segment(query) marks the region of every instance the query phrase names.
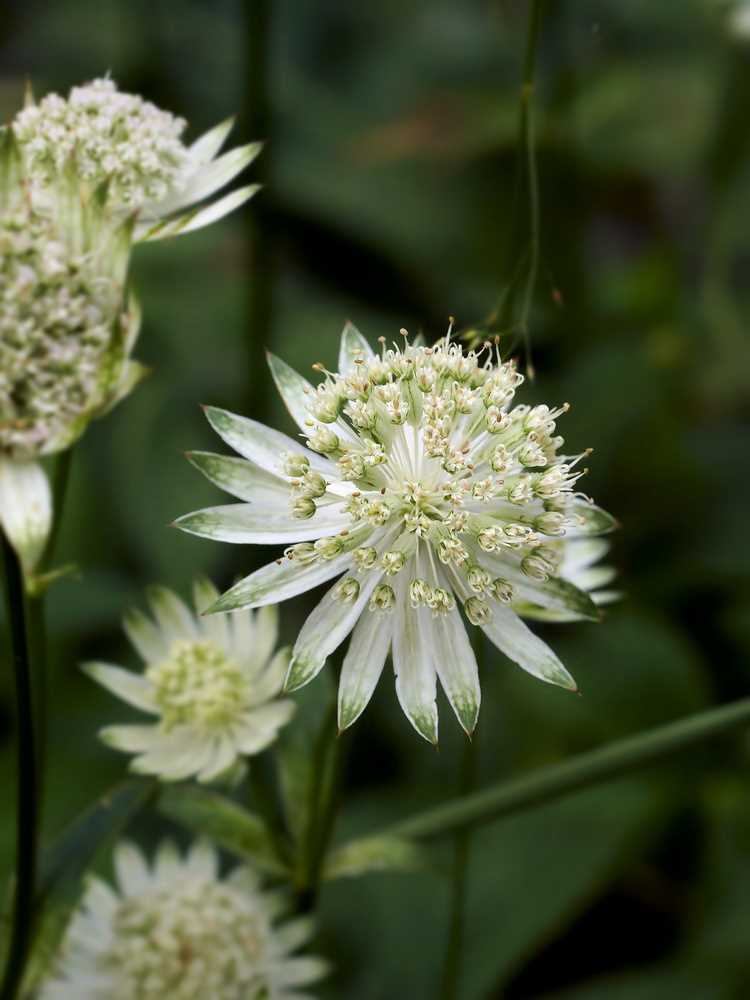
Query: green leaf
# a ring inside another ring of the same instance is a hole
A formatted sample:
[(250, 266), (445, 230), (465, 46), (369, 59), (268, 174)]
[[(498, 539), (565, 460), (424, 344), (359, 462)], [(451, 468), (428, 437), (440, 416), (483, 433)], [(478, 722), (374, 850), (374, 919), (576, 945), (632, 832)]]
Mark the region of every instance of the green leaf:
[(323, 867), (323, 879), (330, 880), (345, 877), (357, 876), (373, 872), (396, 871), (407, 871), (424, 867), (427, 854), (426, 850), (410, 840), (393, 836), (376, 836), (353, 840), (334, 849), (328, 854)]
[(287, 867), (278, 855), (268, 828), (261, 818), (220, 793), (207, 789), (188, 785), (168, 788), (163, 791), (159, 800), (159, 809), (164, 815), (198, 833), (206, 836), (233, 854), (252, 863), (258, 869), (273, 875), (288, 875)]
[(37, 903), (41, 917), (32, 948), (31, 958), (26, 978), (26, 988), (30, 989), (38, 980), (55, 954), (83, 891), (85, 875), (102, 851), (113, 842), (127, 824), (149, 801), (155, 793), (154, 783), (133, 780), (116, 787), (74, 820), (49, 849), (42, 854)]

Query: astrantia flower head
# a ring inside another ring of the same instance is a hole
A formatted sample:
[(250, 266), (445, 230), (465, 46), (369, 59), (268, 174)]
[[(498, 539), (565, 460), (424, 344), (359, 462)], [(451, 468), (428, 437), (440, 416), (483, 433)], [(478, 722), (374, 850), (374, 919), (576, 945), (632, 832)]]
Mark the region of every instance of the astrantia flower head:
[[(295, 705), (289, 700), (279, 698), (290, 657), (288, 648), (274, 652), (277, 636), (277, 612), (274, 606), (230, 617), (223, 615), (202, 617), (193, 613), (172, 591), (158, 586), (149, 591), (154, 620), (135, 610), (125, 618), (125, 631), (146, 665), (142, 675), (97, 661), (83, 666), (87, 673), (104, 686), (135, 707), (158, 717), (155, 723), (144, 725), (126, 724), (106, 727), (100, 735), (113, 748), (136, 754), (131, 766), (135, 772), (154, 774), (165, 780), (180, 780), (194, 775), (201, 781), (213, 781), (241, 762), (243, 757), (258, 753), (274, 741), (280, 728), (290, 719)], [(195, 605), (198, 613), (215, 602), (219, 592), (206, 580), (195, 584)]]
[(263, 892), (257, 876), (247, 867), (235, 868), (226, 879), (220, 879), (217, 852), (206, 842), (197, 842), (183, 858), (170, 842), (161, 844), (152, 867), (135, 846), (122, 842), (114, 852), (117, 889), (97, 878), (91, 878), (82, 903), (71, 920), (51, 977), (41, 988), (41, 1000), (212, 1000), (300, 1000), (311, 995), (299, 991), (327, 974), (327, 964), (317, 957), (293, 955), (313, 934), (313, 925), (307, 917), (275, 925), (286, 904), (278, 894)]
[(109, 207), (137, 217), (135, 239), (154, 239), (178, 234), (211, 223), (245, 202), (258, 188), (243, 188), (197, 212), (178, 213), (205, 200), (231, 181), (260, 151), (259, 143), (237, 148), (217, 159), (218, 153), (232, 125), (232, 121), (223, 122), (188, 147), (183, 141), (186, 122), (136, 95), (122, 92), (109, 77), (72, 88), (67, 98), (51, 92), (37, 104), (31, 98), (11, 123), (34, 187), (42, 203), (54, 205), (55, 185), (61, 173), (71, 166), (79, 180), (93, 188), (105, 184)]
[(309, 682), (351, 631), (353, 635), (344, 661), (339, 690), (339, 725), (348, 727), (366, 707), (390, 649), (400, 703), (415, 728), (429, 741), (437, 741), (436, 681), (438, 677), (464, 729), (473, 731), (481, 701), (476, 661), (461, 615), (480, 628), (502, 652), (536, 677), (573, 689), (576, 685), (555, 654), (523, 624), (515, 610), (538, 607), (595, 619), (599, 614), (589, 595), (559, 575), (567, 544), (575, 537), (610, 531), (614, 521), (577, 490), (583, 455), (563, 456), (556, 424), (568, 407), (512, 405), (523, 376), (492, 349), (466, 353), (447, 336), (432, 347), (405, 344), (375, 354), (351, 324), (343, 332), (338, 373), (324, 372), (317, 388), (272, 356), (271, 369), (287, 406), (307, 440), (307, 448), (252, 421), (213, 408), (207, 411), (212, 426), (246, 461), (196, 453), (191, 459), (213, 482), (248, 503), (198, 511), (177, 521), (186, 532), (237, 543), (287, 543), (284, 556), (238, 583), (214, 607), (223, 611), (280, 601), (341, 575), (311, 614), (297, 639), (285, 686), (291, 690)]
[[(143, 373), (142, 367), (129, 359), (139, 328), (139, 311), (124, 293), (133, 225), (111, 215), (98, 199), (82, 197), (79, 187), (69, 176), (61, 178), (56, 190), (57, 211), (54, 216), (37, 212), (29, 195), (29, 183), (11, 130), (3, 130), (0, 136), (0, 460), (0, 475), (8, 487), (7, 501), (29, 511), (40, 498), (26, 488), (36, 483), (44, 490), (43, 474), (29, 473), (26, 465), (40, 456), (62, 451), (78, 438), (92, 418), (106, 411), (130, 391)], [(12, 542), (17, 545), (9, 520), (0, 511), (0, 519)], [(34, 562), (24, 549), (24, 562)], [(11, 499), (15, 483), (19, 499)]]

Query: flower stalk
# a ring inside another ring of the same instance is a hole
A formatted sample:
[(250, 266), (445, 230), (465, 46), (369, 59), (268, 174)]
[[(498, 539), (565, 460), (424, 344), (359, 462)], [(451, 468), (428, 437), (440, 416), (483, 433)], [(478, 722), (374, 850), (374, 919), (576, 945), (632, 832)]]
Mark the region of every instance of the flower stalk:
[(15, 686), (17, 747), (16, 808), (16, 865), (12, 917), (13, 922), (6, 969), (0, 995), (1, 1000), (12, 1000), (17, 996), (23, 977), (32, 941), (37, 870), (39, 823), (39, 763), (34, 718), (34, 700), (26, 614), (23, 571), (19, 557), (7, 539), (2, 533), (7, 613), (11, 642)]
[(458, 798), (404, 820), (382, 831), (382, 835), (423, 839), (450, 834), (529, 809), (659, 760), (696, 743), (750, 724), (750, 697), (720, 707), (708, 710), (578, 755), (568, 760), (540, 769), (529, 776), (509, 782), (496, 784), (474, 794)]

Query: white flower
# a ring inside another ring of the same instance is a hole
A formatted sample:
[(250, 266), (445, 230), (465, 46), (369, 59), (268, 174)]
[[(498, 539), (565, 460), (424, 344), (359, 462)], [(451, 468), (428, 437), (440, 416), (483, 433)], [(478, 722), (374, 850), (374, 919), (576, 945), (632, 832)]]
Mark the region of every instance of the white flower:
[(130, 843), (119, 843), (114, 854), (117, 889), (94, 876), (70, 923), (50, 978), (42, 987), (39, 1000), (303, 1000), (311, 995), (299, 990), (327, 974), (327, 964), (317, 957), (293, 955), (314, 933), (310, 918), (297, 918), (275, 926), (286, 905), (281, 895), (262, 891), (257, 876), (248, 867), (237, 867), (224, 879), (220, 879), (217, 853), (209, 843), (199, 840), (183, 858), (169, 841), (159, 847), (153, 865)]
[[(4, 129), (0, 135), (0, 477), (4, 499), (0, 507), (0, 522), (30, 573), (43, 548), (52, 517), (47, 478), (35, 459), (67, 448), (81, 435), (90, 420), (110, 409), (133, 388), (145, 370), (129, 358), (140, 327), (137, 305), (124, 296), (133, 225), (113, 218), (96, 198), (82, 198), (78, 185), (61, 180), (57, 188), (55, 217), (36, 212), (28, 196), (28, 182), (12, 132)], [(13, 509), (23, 513), (21, 521), (13, 516)]]
[(181, 139), (187, 123), (136, 95), (119, 91), (114, 81), (105, 77), (72, 89), (67, 99), (51, 92), (37, 104), (31, 98), (10, 125), (20, 146), (37, 195), (46, 203), (54, 205), (54, 184), (71, 163), (78, 179), (95, 188), (105, 182), (108, 205), (122, 212), (137, 214), (136, 239), (154, 239), (189, 231), (211, 223), (236, 208), (255, 193), (257, 186), (239, 189), (198, 211), (177, 215), (213, 195), (242, 171), (260, 151), (260, 144), (251, 144), (231, 150), (217, 159), (217, 155), (233, 124), (231, 119), (215, 127), (188, 147)]
[(568, 407), (511, 406), (521, 375), (488, 349), (484, 359), (445, 338), (432, 348), (407, 344), (376, 355), (350, 324), (343, 332), (338, 374), (328, 374), (316, 389), (277, 358), (269, 359), (277, 385), (310, 450), (253, 421), (210, 407), (206, 414), (215, 431), (246, 460), (196, 453), (191, 460), (215, 483), (246, 502), (199, 511), (178, 519), (178, 526), (199, 536), (239, 543), (287, 543), (286, 554), (228, 590), (213, 610), (255, 607), (284, 600), (343, 574), (311, 614), (297, 639), (285, 686), (290, 691), (310, 681), (351, 631), (339, 688), (339, 726), (349, 726), (367, 705), (390, 649), (400, 703), (415, 728), (428, 740), (437, 741), (436, 684), (438, 677), (464, 729), (473, 731), (481, 701), (477, 664), (458, 608), (512, 660), (540, 679), (574, 689), (576, 684), (551, 649), (528, 630), (516, 613), (530, 606), (596, 619), (599, 613), (587, 594), (559, 575), (565, 540), (610, 531), (615, 521), (576, 490), (581, 456), (562, 456), (555, 422)]
[[(279, 698), (290, 657), (288, 648), (273, 653), (277, 638), (277, 608), (270, 606), (259, 612), (246, 612), (232, 619), (224, 615), (203, 617), (193, 614), (175, 594), (164, 587), (152, 587), (149, 596), (155, 621), (135, 609), (125, 617), (125, 631), (146, 665), (143, 675), (98, 661), (83, 665), (86, 672), (110, 691), (137, 708), (159, 717), (156, 723), (114, 725), (101, 730), (101, 739), (116, 749), (137, 755), (130, 764), (133, 771), (157, 775), (164, 780), (179, 780), (196, 775), (201, 782), (214, 780), (242, 761), (242, 756), (257, 754), (273, 742), (294, 711), (293, 701)], [(215, 602), (219, 593), (207, 580), (195, 583), (195, 607), (199, 612)]]

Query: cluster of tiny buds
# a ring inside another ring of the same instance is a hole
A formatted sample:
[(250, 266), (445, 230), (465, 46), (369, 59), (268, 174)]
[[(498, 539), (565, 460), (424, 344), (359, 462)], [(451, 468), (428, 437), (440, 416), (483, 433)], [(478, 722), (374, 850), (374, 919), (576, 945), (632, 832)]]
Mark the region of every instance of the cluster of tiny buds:
[(187, 150), (180, 139), (187, 123), (137, 96), (118, 91), (115, 82), (106, 77), (72, 89), (67, 99), (53, 93), (48, 95), (38, 104), (31, 104), (17, 114), (12, 126), (25, 158), (33, 182), (46, 186), (58, 175), (72, 157), (79, 177), (94, 184), (109, 180), (109, 198), (129, 209), (137, 209), (146, 203), (164, 198), (178, 179), (187, 161)]

